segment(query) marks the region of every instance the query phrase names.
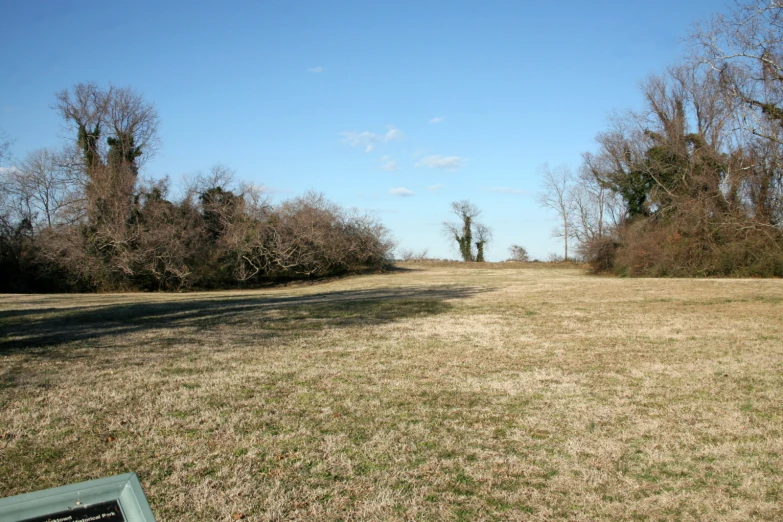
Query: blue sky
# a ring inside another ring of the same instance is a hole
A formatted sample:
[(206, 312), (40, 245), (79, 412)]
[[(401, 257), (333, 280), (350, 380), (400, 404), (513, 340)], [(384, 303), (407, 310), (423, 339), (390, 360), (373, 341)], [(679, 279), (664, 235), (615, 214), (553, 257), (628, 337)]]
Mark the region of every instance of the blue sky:
[(156, 106), (160, 116), (161, 151), (144, 167), (148, 177), (170, 176), (174, 182), (219, 163), (233, 168), (241, 179), (265, 185), (277, 201), (315, 189), (341, 205), (375, 212), (403, 248), (428, 251), (431, 256), (457, 258), (457, 252), (441, 232), (451, 202), (467, 198), (483, 209), (483, 221), (495, 229), (495, 240), (487, 252), (490, 260), (504, 260), (511, 243), (523, 244), (538, 259), (562, 250), (561, 241), (549, 238), (556, 217), (537, 205), (535, 195), (540, 188), (538, 169), (543, 163), (579, 166), (581, 152), (594, 149), (594, 138), (613, 111), (640, 107), (639, 81), (677, 60), (685, 50), (682, 41), (692, 23), (726, 7), (724, 1), (706, 0), (642, 2), (630, 1), (434, 1), (96, 2), (4, 0), (0, 20), (0, 128), (13, 139), (12, 153), (18, 158), (35, 148), (60, 145), (68, 137), (57, 114), (50, 108), (56, 92), (83, 81), (132, 87)]

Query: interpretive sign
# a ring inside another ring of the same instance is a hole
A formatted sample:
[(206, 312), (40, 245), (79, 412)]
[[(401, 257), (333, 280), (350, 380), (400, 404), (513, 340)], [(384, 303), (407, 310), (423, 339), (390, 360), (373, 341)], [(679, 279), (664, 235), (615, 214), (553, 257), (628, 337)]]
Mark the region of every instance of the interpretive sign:
[(58, 512), (47, 515), (24, 519), (22, 522), (81, 522), (96, 521), (119, 522), (126, 522), (118, 502), (115, 500), (109, 502), (105, 502)]
[(135, 472), (113, 477), (108, 477), (0, 499), (0, 522), (156, 522)]

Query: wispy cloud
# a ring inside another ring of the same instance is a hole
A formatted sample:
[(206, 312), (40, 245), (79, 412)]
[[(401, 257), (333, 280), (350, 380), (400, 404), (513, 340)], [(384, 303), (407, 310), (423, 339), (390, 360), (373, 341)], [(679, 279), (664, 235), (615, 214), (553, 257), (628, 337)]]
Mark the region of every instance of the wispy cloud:
[(445, 185), (441, 184), (438, 184), (427, 187), (429, 188), (426, 189), (431, 192), (438, 192), (444, 188), (445, 188)]
[(439, 169), (451, 171), (455, 171), (462, 167), (467, 161), (467, 159), (456, 156), (450, 156), (446, 157), (437, 155), (431, 155), (433, 156), (428, 156), (421, 159), (417, 166), (424, 166), (435, 169)]
[(380, 167), (381, 170), (388, 172), (395, 172), (399, 170), (398, 163), (389, 156), (382, 156), (381, 159), (382, 164)]
[(509, 188), (510, 187), (483, 187), (482, 190), (486, 192), (502, 194), (515, 195), (522, 195), (530, 193), (525, 190)]
[(357, 210), (364, 212), (377, 213), (386, 213), (395, 214), (401, 211), (398, 209), (389, 208), (369, 207), (359, 207)]
[(342, 132), (339, 134), (343, 136), (343, 142), (353, 147), (360, 147), (364, 148), (365, 152), (371, 152), (378, 143), (383, 143), (400, 140), (404, 137), (404, 133), (400, 130), (393, 126), (389, 125), (385, 134), (377, 134), (369, 131), (357, 132)]
[(445, 121), (445, 117), (439, 116), (438, 117), (434, 117), (429, 120), (429, 124), (437, 124), (441, 123)]
[(387, 142), (395, 140), (401, 140), (404, 136), (401, 130), (398, 129), (392, 125), (387, 126), (387, 131), (383, 137), (383, 141)]
[(377, 134), (367, 131), (358, 133), (356, 132), (344, 132), (340, 133), (343, 137), (343, 142), (353, 147), (363, 147), (366, 152), (371, 152), (375, 147), (380, 138)]
[(326, 71), (326, 68), (322, 66), (315, 66), (317, 67), (312, 67), (307, 69), (307, 71), (311, 73), (318, 74), (322, 73)]
[(397, 196), (406, 197), (410, 197), (414, 195), (414, 192), (404, 187), (397, 187), (399, 188), (394, 188), (389, 191), (389, 194)]

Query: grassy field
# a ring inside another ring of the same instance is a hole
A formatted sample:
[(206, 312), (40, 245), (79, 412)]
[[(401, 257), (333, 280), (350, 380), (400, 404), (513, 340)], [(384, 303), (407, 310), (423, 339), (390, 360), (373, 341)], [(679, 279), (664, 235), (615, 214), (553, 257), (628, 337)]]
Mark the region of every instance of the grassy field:
[(737, 520), (783, 520), (783, 280), (719, 280), (623, 279), (588, 276), (579, 269), (508, 265), (409, 264), (392, 273), (260, 290), (211, 293), (0, 296), (0, 497), (136, 470), (158, 520)]

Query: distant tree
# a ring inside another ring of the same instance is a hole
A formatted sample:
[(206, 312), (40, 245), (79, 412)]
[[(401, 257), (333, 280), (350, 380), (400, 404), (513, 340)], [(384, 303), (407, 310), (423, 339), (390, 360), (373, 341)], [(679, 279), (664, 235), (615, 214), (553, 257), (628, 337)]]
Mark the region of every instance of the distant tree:
[(529, 262), (529, 255), (527, 251), (523, 246), (515, 244), (509, 247), (510, 259), (511, 261), (522, 262)]
[(547, 255), (547, 262), (552, 263), (559, 263), (565, 261), (565, 259), (560, 255), (556, 253), (552, 252)]
[(405, 261), (418, 261), (422, 260), (427, 259), (428, 253), (428, 249), (424, 249), (417, 252), (412, 249), (407, 248), (403, 248), (399, 250), (398, 259)]
[(564, 260), (568, 261), (568, 240), (573, 234), (571, 226), (576, 208), (572, 192), (574, 183), (574, 177), (572, 172), (568, 167), (563, 165), (553, 168), (546, 164), (540, 168), (542, 179), (542, 190), (538, 196), (539, 205), (554, 210), (558, 215), (561, 224), (552, 231), (552, 237), (562, 237), (564, 242)]
[(475, 235), (476, 239), (475, 243), (476, 249), (476, 262), (485, 262), (484, 251), (484, 247), (492, 238), (492, 230), (487, 226), (481, 223), (475, 223)]
[(456, 241), (461, 256), (464, 262), (471, 262), (475, 259), (472, 253), (472, 247), (473, 221), (481, 212), (475, 205), (466, 200), (456, 202), (452, 202), (451, 205), (452, 212), (460, 219), (460, 223), (446, 222), (443, 224), (445, 233)]
[[(489, 227), (476, 221), (477, 217), (481, 215), (481, 210), (475, 205), (466, 200), (451, 203), (451, 211), (461, 220), (457, 223), (444, 221), (443, 225), (446, 236), (455, 241), (461, 256), (464, 262), (484, 261), (484, 248), (491, 240), (493, 231)], [(476, 249), (474, 254), (474, 245)]]

